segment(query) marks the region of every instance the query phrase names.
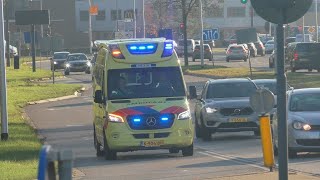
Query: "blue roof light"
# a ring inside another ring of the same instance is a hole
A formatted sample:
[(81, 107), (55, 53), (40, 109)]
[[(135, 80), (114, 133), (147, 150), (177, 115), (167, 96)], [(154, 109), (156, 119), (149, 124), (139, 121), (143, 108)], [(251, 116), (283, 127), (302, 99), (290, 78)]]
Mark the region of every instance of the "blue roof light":
[(156, 52), (157, 48), (157, 44), (155, 43), (148, 43), (144, 44), (138, 43), (136, 44), (128, 44), (127, 47), (130, 53), (136, 55), (150, 54), (154, 54)]
[(137, 122), (141, 122), (141, 119), (140, 118), (136, 118), (132, 121)]
[(167, 57), (172, 56), (174, 48), (173, 47), (173, 41), (165, 41), (164, 44), (164, 49), (162, 55), (162, 57)]
[(170, 119), (167, 117), (162, 117), (161, 119), (162, 121), (166, 121)]

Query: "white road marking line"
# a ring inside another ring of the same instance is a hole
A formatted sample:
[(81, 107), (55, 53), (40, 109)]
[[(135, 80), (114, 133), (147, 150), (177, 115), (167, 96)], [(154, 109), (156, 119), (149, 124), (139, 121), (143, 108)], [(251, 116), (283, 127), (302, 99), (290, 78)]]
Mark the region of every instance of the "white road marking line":
[(76, 124), (74, 125), (66, 125), (66, 127), (81, 127), (86, 125), (77, 124), (79, 125)]

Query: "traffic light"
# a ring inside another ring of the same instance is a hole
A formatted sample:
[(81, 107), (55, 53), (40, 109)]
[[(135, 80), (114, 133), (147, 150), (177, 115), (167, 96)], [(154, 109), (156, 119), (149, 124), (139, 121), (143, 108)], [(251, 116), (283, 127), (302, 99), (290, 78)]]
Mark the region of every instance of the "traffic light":
[(179, 31), (181, 34), (184, 30), (184, 24), (182, 23), (180, 23), (179, 27)]
[(245, 4), (249, 1), (247, 0), (241, 0), (239, 1), (243, 4)]

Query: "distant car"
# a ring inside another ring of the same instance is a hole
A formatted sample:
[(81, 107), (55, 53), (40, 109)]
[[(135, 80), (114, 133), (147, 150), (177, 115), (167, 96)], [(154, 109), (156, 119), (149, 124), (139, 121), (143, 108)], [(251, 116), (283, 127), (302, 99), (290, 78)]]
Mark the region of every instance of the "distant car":
[(212, 133), (221, 132), (230, 132), (253, 131), (255, 135), (260, 135), (258, 114), (254, 112), (249, 103), (249, 97), (257, 90), (257, 86), (249, 79), (243, 78), (235, 78), (233, 79), (225, 79), (211, 80), (207, 81), (199, 98), (196, 102), (195, 109), (195, 121), (196, 137), (205, 140), (209, 140)]
[[(195, 45), (195, 40), (191, 39), (187, 39), (187, 52), (188, 56), (192, 56), (193, 54), (194, 48), (196, 44)], [(179, 40), (178, 43), (178, 50), (177, 52), (178, 56), (183, 56), (184, 54), (184, 40)]]
[[(295, 158), (298, 152), (320, 152), (320, 135), (319, 137), (320, 129), (320, 123), (319, 119), (320, 109), (320, 88), (306, 88), (304, 89), (299, 89), (288, 92), (288, 104), (287, 108), (288, 116), (287, 120), (288, 136), (288, 150), (289, 158)], [(278, 119), (274, 118), (272, 127), (273, 131), (274, 147), (275, 154), (279, 153), (278, 152), (278, 139), (279, 135), (278, 130)]]
[(309, 72), (313, 70), (314, 69), (320, 72), (320, 59), (319, 61), (320, 53), (320, 43), (297, 43), (292, 50), (292, 53), (288, 55), (288, 63), (290, 63), (290, 68), (293, 73), (297, 70), (303, 69), (307, 69)]
[[(204, 54), (204, 59), (209, 59), (209, 61), (212, 61), (213, 59), (213, 54), (211, 49), (209, 45), (208, 44), (204, 44), (203, 46)], [(195, 48), (193, 55), (193, 56), (192, 60), (195, 61), (197, 59), (201, 59), (200, 52), (200, 47), (201, 47), (200, 45), (196, 45)]]
[(257, 56), (257, 49), (254, 44), (255, 43), (249, 43), (247, 44), (250, 51), (250, 56), (255, 57)]
[(248, 56), (249, 56), (249, 48), (247, 44), (239, 44), (237, 45), (242, 45), (246, 51)]
[(246, 62), (248, 58), (248, 56), (247, 51), (243, 45), (239, 45), (233, 44), (231, 45), (229, 45), (228, 49), (227, 47), (226, 56), (226, 61), (229, 62), (231, 60), (244, 60)]
[(276, 58), (275, 51), (273, 51), (269, 57), (269, 68), (274, 68), (275, 66), (276, 60), (275, 62)]
[(257, 54), (263, 56), (265, 56), (265, 52), (266, 54), (265, 49), (265, 48), (262, 42), (260, 41), (256, 42), (254, 44), (257, 49)]
[(67, 59), (65, 63), (65, 67), (64, 72), (65, 75), (69, 75), (71, 71), (72, 72), (86, 72), (84, 73), (89, 74), (91, 73), (91, 69), (92, 65), (90, 61), (86, 55), (82, 53), (72, 53), (74, 54), (69, 54)]
[(287, 37), (285, 41), (285, 46), (286, 46), (290, 43), (296, 42), (296, 37)]
[(50, 58), (51, 62), (51, 70), (64, 69), (65, 67), (65, 63), (67, 59), (69, 54), (71, 53), (68, 52), (54, 52), (54, 54), (52, 58)]
[(269, 40), (271, 41), (267, 41), (265, 45), (265, 50), (266, 54), (271, 54), (273, 52), (275, 45), (275, 44), (274, 40)]

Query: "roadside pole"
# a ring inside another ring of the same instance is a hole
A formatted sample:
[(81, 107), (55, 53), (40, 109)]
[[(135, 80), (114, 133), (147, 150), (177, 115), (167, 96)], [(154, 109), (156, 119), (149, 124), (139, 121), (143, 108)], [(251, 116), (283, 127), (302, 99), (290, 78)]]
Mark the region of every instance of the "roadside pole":
[(203, 41), (203, 22), (202, 7), (202, 0), (199, 0), (200, 8), (200, 14), (201, 30), (200, 35), (201, 39), (200, 44), (200, 53), (201, 63), (201, 67), (204, 68), (204, 56)]
[(7, 85), (6, 78), (5, 57), (5, 53), (4, 34), (4, 24), (3, 5), (3, 0), (0, 0), (0, 49), (0, 56), (1, 54), (0, 61), (0, 68), (1, 74), (0, 78), (1, 84), (1, 93), (0, 91), (1, 97), (0, 95), (1, 101), (1, 127), (1, 140), (5, 141), (8, 140), (8, 121), (7, 102)]

